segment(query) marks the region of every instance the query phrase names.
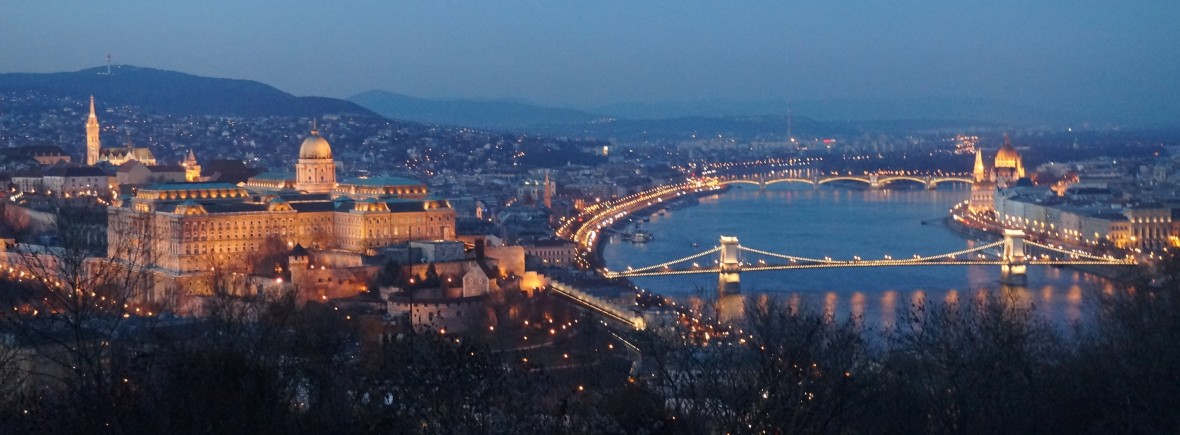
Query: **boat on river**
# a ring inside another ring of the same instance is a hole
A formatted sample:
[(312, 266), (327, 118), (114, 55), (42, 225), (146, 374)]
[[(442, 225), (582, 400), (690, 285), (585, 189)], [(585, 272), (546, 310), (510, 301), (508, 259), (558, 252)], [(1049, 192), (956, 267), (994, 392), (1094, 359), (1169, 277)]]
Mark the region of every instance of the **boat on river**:
[(645, 243), (651, 241), (653, 238), (651, 234), (643, 231), (636, 231), (630, 235), (629, 240), (633, 243)]

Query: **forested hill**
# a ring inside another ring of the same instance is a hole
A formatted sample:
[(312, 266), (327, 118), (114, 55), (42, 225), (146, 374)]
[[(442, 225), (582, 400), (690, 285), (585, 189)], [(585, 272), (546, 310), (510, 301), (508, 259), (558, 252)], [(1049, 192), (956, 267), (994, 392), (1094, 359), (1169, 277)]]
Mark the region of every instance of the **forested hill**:
[(130, 66), (112, 67), (110, 75), (105, 67), (93, 68), (75, 72), (47, 73), (14, 73), (0, 74), (0, 92), (11, 93), (29, 92), (69, 98), (85, 98), (91, 94), (107, 105), (131, 105), (166, 114), (260, 117), (271, 116), (311, 116), (335, 114), (380, 117), (373, 112), (349, 101), (323, 97), (298, 97), (257, 81), (204, 77), (172, 71)]

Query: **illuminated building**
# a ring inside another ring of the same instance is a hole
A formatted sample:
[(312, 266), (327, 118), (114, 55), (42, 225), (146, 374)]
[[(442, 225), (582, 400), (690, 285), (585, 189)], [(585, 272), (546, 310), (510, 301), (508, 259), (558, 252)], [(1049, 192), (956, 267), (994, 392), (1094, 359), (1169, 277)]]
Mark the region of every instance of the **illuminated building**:
[(1004, 143), (997, 153), (992, 171), (992, 181), (996, 183), (998, 187), (1003, 188), (1013, 185), (1018, 180), (1025, 177), (1025, 173), (1019, 152), (1013, 147), (1009, 136), (1005, 134), (1004, 139)]
[(101, 148), (99, 135), (100, 131), (100, 126), (96, 117), (94, 99), (93, 94), (90, 97), (90, 109), (88, 119), (86, 125), (86, 165), (92, 166), (97, 165)]
[(66, 196), (93, 195), (108, 192), (115, 182), (114, 178), (99, 168), (87, 167), (54, 167), (47, 169), (26, 174), (14, 174), (10, 183), (20, 192), (31, 193), (38, 193), (57, 196)]
[(969, 206), (969, 211), (973, 213), (991, 212), (995, 210), (996, 190), (1001, 189), (1014, 185), (1018, 179), (1025, 177), (1025, 173), (1020, 154), (1012, 145), (1009, 136), (1005, 134), (1004, 143), (997, 153), (990, 171), (985, 167), (981, 149), (975, 148), (975, 162), (973, 170), (973, 181)]
[(200, 181), (201, 173), (201, 167), (197, 161), (194, 152), (190, 149), (187, 154), (186, 158), (180, 165), (185, 169), (185, 181), (190, 182), (195, 182)]
[(333, 198), (346, 197), (354, 199), (376, 199), (390, 197), (405, 199), (425, 199), (428, 192), (425, 184), (415, 180), (391, 177), (359, 177), (336, 182), (335, 163), (329, 142), (313, 127), (308, 137), (303, 140), (299, 152), (299, 158), (294, 172), (267, 172), (251, 178), (246, 182), (245, 187), (253, 191), (276, 194), (289, 194), (298, 192), (310, 194), (328, 194)]
[(174, 280), (199, 274), (219, 267), (242, 268), (250, 264), (269, 239), (277, 239), (289, 246), (299, 245), (352, 257), (372, 254), (375, 248), (412, 240), (455, 240), (455, 213), (446, 200), (426, 198), (426, 186), (416, 181), (391, 178), (358, 179), (336, 184), (330, 146), (314, 130), (301, 148), (295, 178), (265, 177), (250, 180), (245, 187), (226, 183), (169, 183), (144, 186), (135, 191), (133, 196), (117, 199), (109, 210), (108, 253), (114, 261), (122, 250), (113, 248), (125, 244), (142, 244), (150, 247), (155, 267), (166, 278)]
[(135, 160), (149, 166), (157, 165), (156, 158), (148, 147), (135, 147), (128, 138), (124, 147), (102, 148), (100, 141), (100, 126), (95, 111), (94, 99), (91, 95), (89, 115), (86, 124), (86, 165), (93, 166), (103, 162), (107, 162), (114, 166), (118, 166), (128, 161)]
[(561, 267), (573, 265), (576, 257), (577, 257), (576, 244), (572, 242), (563, 240), (542, 240), (525, 246), (525, 251), (526, 255), (538, 258), (543, 266), (556, 266)]

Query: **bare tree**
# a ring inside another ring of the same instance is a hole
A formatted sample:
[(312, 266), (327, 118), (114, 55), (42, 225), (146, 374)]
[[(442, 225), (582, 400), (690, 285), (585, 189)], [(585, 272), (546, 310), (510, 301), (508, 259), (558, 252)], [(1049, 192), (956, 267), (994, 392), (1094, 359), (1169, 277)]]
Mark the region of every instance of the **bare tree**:
[(155, 316), (158, 309), (153, 302), (153, 278), (151, 273), (160, 239), (160, 229), (141, 215), (106, 225), (106, 210), (96, 208), (62, 208), (56, 213), (51, 234), (52, 245), (19, 244), (7, 254), (9, 278), (23, 288), (8, 301), (15, 310), (5, 310), (0, 320), (21, 339), (36, 346), (35, 363), (29, 365), (28, 377), (40, 387), (49, 387), (49, 393), (59, 394), (72, 405), (71, 409), (94, 421), (115, 424), (109, 411), (114, 402), (110, 396), (122, 380), (113, 364), (118, 349), (130, 347), (128, 341), (136, 337), (127, 322)]

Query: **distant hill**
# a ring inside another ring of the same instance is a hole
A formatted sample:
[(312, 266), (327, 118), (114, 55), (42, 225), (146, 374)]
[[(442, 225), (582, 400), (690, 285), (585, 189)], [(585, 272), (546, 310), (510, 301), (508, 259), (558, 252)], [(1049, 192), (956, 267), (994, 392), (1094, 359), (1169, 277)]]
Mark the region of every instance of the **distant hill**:
[[(539, 126), (532, 130), (538, 133), (559, 136), (586, 137), (627, 141), (708, 139), (720, 137), (746, 140), (756, 138), (783, 140), (787, 131), (787, 117), (779, 115), (760, 115), (756, 116), (728, 116), (722, 117), (690, 116), (659, 119), (620, 119), (576, 125), (559, 125)], [(806, 117), (794, 116), (792, 122), (794, 136), (804, 140), (841, 135), (853, 135), (869, 133), (883, 133), (910, 132), (924, 130), (960, 130), (976, 127), (993, 127), (997, 124), (949, 119), (912, 120), (836, 121), (820, 121)]]
[(600, 116), (574, 109), (546, 107), (522, 102), (486, 100), (433, 100), (409, 96), (381, 90), (373, 90), (350, 97), (348, 100), (388, 118), (439, 124), (445, 124), (494, 129), (523, 129), (543, 125), (565, 125), (589, 123)]
[[(738, 101), (711, 100), (655, 103), (621, 103), (580, 109), (548, 107), (513, 101), (437, 100), (413, 97), (386, 91), (375, 90), (352, 96), (349, 100), (389, 118), (422, 122), (530, 132), (551, 135), (626, 140), (686, 139), (717, 136), (750, 138), (769, 135), (783, 135), (786, 131), (788, 108), (786, 100)], [(795, 133), (804, 136), (821, 136), (921, 129), (963, 129), (977, 126), (1014, 125), (1040, 125), (1062, 117), (1029, 108), (987, 99), (915, 98), (911, 99), (819, 100), (796, 101), (792, 105)]]
[(181, 115), (286, 116), (311, 116), (329, 114), (346, 114), (378, 117), (375, 113), (348, 101), (322, 97), (297, 97), (256, 81), (205, 77), (171, 71), (131, 66), (118, 66), (108, 76), (106, 67), (93, 68), (75, 72), (49, 73), (14, 73), (0, 74), (0, 92), (41, 92), (51, 96), (82, 98), (93, 95), (105, 104), (121, 104), (132, 105), (163, 113)]
[(786, 116), (789, 110), (796, 115), (819, 120), (842, 121), (855, 121), (909, 120), (918, 121), (952, 119), (994, 123), (1029, 125), (1048, 123), (1062, 123), (1085, 118), (1077, 113), (1062, 113), (1014, 104), (1005, 101), (981, 98), (877, 98), (868, 99), (797, 100), (788, 105), (787, 100), (711, 100), (645, 103), (630, 102), (618, 103), (585, 109), (593, 113), (600, 113), (623, 119), (666, 119), (690, 117), (736, 117), (777, 115)]

